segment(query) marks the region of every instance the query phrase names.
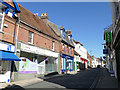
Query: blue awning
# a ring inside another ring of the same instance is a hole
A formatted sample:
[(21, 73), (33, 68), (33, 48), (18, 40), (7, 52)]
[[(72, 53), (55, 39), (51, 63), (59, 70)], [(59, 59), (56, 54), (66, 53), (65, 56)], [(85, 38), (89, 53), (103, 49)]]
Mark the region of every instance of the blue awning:
[(0, 51), (0, 60), (4, 60), (13, 61), (21, 61), (14, 53), (10, 52)]

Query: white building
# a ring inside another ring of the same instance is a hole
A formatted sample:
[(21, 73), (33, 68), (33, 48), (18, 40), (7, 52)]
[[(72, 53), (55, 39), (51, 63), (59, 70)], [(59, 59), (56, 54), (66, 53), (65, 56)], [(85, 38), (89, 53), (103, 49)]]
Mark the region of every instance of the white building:
[(87, 51), (79, 41), (76, 41), (74, 40), (75, 51), (80, 55), (80, 61), (79, 59), (80, 62), (79, 64), (80, 66), (81, 71), (83, 69), (88, 69), (88, 64), (87, 55)]

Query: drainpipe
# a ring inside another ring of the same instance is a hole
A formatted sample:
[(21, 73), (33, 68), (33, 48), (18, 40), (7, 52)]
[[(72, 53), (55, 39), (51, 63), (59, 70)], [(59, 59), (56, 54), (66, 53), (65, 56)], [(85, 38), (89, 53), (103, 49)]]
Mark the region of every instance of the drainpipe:
[(16, 28), (18, 20), (18, 19), (17, 17), (15, 24), (14, 32), (13, 39), (13, 44), (15, 44), (15, 38)]
[[(18, 37), (19, 27), (20, 19), (18, 17), (18, 23), (16, 36), (16, 44), (15, 45), (17, 50), (17, 42), (18, 44), (17, 40), (18, 42)], [(17, 51), (15, 49), (15, 55)]]
[[(17, 43), (18, 36), (19, 24), (20, 20), (19, 22), (19, 18), (16, 18), (15, 26), (14, 30), (13, 43), (14, 44), (16, 48), (15, 50), (15, 54), (16, 56)], [(11, 64), (11, 77), (10, 75), (11, 81), (9, 82), (12, 82), (13, 78), (12, 79), (13, 73), (13, 67), (14, 61), (12, 61)], [(15, 32), (16, 34), (16, 44), (15, 41)], [(16, 31), (16, 26), (17, 28), (17, 34)], [(18, 21), (18, 26), (17, 24)]]

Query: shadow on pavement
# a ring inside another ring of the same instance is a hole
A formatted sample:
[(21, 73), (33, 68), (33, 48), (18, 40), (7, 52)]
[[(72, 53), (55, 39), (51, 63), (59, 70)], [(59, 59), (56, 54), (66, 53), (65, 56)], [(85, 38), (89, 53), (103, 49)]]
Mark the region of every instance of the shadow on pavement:
[(15, 89), (20, 90), (26, 90), (24, 88), (18, 85), (12, 84), (14, 85), (8, 85), (7, 87), (0, 89), (3, 90), (13, 90), (11, 89), (17, 90)]
[[(62, 86), (65, 87), (68, 89), (74, 88), (75, 89), (77, 88), (77, 86), (75, 86), (75, 82), (71, 82), (71, 81), (75, 81), (73, 79), (78, 75), (78, 73), (77, 74), (62, 74), (62, 75), (58, 75), (58, 76), (48, 76), (48, 77), (44, 78), (44, 81), (51, 82), (51, 83), (54, 83)], [(73, 86), (71, 86), (71, 84), (68, 83), (73, 83)], [(83, 72), (83, 71), (82, 71)], [(80, 73), (80, 72), (79, 73)]]

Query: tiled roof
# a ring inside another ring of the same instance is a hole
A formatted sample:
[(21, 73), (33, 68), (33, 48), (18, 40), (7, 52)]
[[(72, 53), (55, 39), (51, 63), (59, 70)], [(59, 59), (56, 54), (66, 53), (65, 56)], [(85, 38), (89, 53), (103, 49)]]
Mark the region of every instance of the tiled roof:
[(59, 30), (57, 25), (49, 21), (48, 20), (48, 25), (51, 29), (52, 27), (52, 31), (53, 29), (55, 33), (59, 36), (60, 36), (60, 30)]
[(19, 4), (18, 5), (21, 12), (20, 13), (20, 20), (21, 20), (26, 23), (32, 26), (33, 27), (37, 28), (38, 30), (56, 39), (58, 39), (55, 34), (51, 31), (47, 25), (44, 25), (46, 24), (42, 21), (43, 20), (39, 18), (38, 15), (34, 15), (33, 13), (26, 9), (22, 6)]

